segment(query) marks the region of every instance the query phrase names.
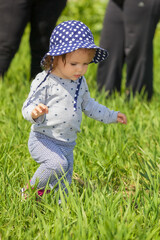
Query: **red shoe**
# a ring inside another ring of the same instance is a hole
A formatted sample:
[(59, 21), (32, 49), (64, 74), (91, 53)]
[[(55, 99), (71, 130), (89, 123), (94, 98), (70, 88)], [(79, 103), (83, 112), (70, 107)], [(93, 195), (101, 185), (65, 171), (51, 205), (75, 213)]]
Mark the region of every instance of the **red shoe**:
[[(22, 188), (21, 191), (22, 198), (26, 199), (30, 196), (27, 194), (27, 190), (29, 189), (28, 183), (26, 187), (27, 188)], [(44, 191), (46, 194), (50, 193), (50, 190), (48, 190), (45, 192), (45, 190), (46, 189), (42, 189), (38, 190), (37, 194), (38, 192), (38, 196), (42, 197), (44, 193)], [(31, 188), (34, 189), (34, 187)]]

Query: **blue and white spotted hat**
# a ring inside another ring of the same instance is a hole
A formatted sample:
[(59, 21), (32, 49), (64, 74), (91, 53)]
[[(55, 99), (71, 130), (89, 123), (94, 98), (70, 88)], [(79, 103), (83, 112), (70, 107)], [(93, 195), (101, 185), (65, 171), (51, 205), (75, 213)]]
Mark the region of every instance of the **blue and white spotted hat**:
[(67, 21), (63, 22), (57, 26), (56, 26), (51, 35), (50, 39), (50, 43), (49, 50), (45, 55), (42, 60), (42, 66), (46, 56), (53, 56), (51, 57), (58, 56), (64, 54), (69, 53), (76, 50), (80, 48), (85, 48), (92, 49), (90, 48), (96, 49), (96, 52), (94, 57), (92, 61), (91, 62), (97, 63), (104, 60), (108, 57), (108, 51), (95, 45), (93, 36), (89, 28), (83, 23), (79, 21), (71, 20), (72, 21)]

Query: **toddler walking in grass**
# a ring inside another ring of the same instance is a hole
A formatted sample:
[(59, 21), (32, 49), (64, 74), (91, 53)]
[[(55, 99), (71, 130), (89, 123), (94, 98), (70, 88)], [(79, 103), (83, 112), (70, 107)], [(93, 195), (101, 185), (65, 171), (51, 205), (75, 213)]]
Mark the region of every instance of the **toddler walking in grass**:
[(126, 124), (127, 120), (125, 115), (119, 112), (111, 110), (95, 101), (90, 95), (84, 74), (85, 74), (90, 63), (98, 63), (106, 59), (108, 55), (108, 51), (95, 45), (93, 36), (89, 28), (81, 22), (72, 20), (61, 23), (55, 28), (51, 36), (49, 50), (43, 58), (41, 64), (44, 70), (38, 74), (32, 83), (29, 95), (23, 105), (22, 111), (24, 118), (32, 123), (28, 145), (29, 151), (32, 157), (39, 165), (30, 182), (32, 188), (38, 180), (37, 188), (42, 195), (48, 182), (50, 188), (53, 189), (56, 185), (60, 183), (63, 189), (67, 192), (65, 180), (71, 185), (73, 169), (73, 150), (76, 144), (77, 133), (79, 132), (82, 118), (82, 111), (89, 117), (105, 123), (118, 123)]

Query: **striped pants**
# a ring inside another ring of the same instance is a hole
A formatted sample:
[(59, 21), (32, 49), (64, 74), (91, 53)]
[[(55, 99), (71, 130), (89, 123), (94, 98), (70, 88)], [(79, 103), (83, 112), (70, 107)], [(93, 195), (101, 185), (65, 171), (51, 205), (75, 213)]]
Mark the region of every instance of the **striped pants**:
[[(73, 171), (73, 151), (74, 147), (76, 144), (75, 142), (71, 142), (71, 143), (59, 141), (46, 136), (43, 134), (36, 132), (31, 131), (29, 139), (28, 144), (29, 151), (33, 159), (40, 165), (34, 174), (31, 180), (31, 186), (32, 186), (38, 181), (37, 189), (45, 188), (48, 182), (51, 189), (53, 189), (56, 184), (57, 184), (59, 179), (61, 179), (64, 175), (64, 179), (68, 181), (69, 184), (71, 184)], [(62, 187), (65, 188), (65, 185), (63, 180), (61, 180)]]

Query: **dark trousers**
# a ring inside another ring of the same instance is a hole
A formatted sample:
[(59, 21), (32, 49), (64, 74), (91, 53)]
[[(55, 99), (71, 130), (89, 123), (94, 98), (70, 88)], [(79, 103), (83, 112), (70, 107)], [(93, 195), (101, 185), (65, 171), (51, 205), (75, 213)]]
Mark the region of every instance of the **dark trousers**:
[(127, 71), (126, 78), (126, 87), (132, 90), (134, 95), (137, 92), (141, 92), (142, 88), (144, 88), (148, 95), (148, 99), (150, 99), (153, 93), (153, 39), (156, 27), (157, 24), (160, 18), (160, 0), (125, 0), (123, 6), (118, 5), (116, 1), (110, 0), (110, 1), (107, 7), (100, 42), (100, 46), (107, 49), (110, 55), (108, 59), (100, 63), (98, 67), (98, 74), (97, 78), (99, 89), (105, 88), (105, 90), (111, 92), (116, 89), (120, 92), (122, 75), (122, 70), (124, 62), (126, 62)]
[(66, 0), (0, 0), (0, 14), (1, 18), (0, 23), (0, 75), (3, 75), (7, 70), (9, 66), (11, 61), (19, 47), (22, 35), (26, 26), (29, 21), (31, 25), (30, 39), (31, 55), (31, 78), (34, 78), (37, 73), (41, 70), (40, 66), (40, 62), (42, 58), (49, 49), (49, 39), (53, 29), (54, 29), (57, 20), (66, 4)]

